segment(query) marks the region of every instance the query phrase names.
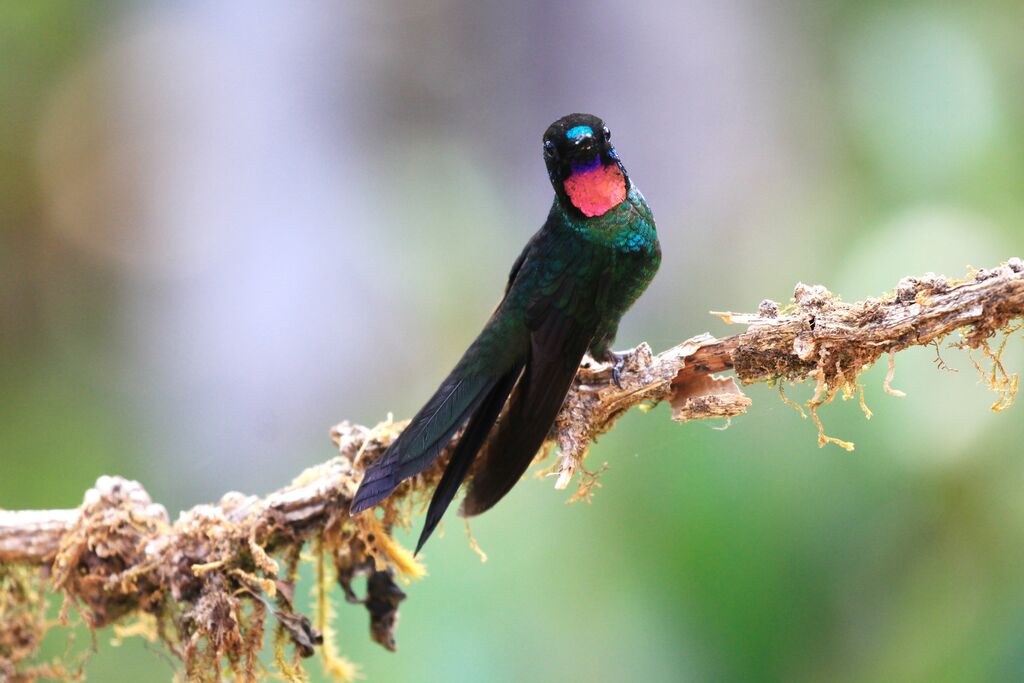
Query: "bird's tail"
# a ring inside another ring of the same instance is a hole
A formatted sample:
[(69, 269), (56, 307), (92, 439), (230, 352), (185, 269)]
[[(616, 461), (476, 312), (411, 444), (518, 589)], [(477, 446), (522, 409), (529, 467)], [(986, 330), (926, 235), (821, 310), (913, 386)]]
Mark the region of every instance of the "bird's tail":
[(456, 432), (480, 405), (498, 382), (486, 376), (458, 377), (453, 372), (387, 450), (380, 459), (368, 468), (350, 507), (351, 514), (363, 511), (387, 497), (403, 480), (421, 472), (430, 465)]
[(519, 365), (511, 370), (496, 383), (472, 415), (435, 490), (428, 508), (423, 528), (416, 547), (417, 554), (441, 519), (468, 473), (477, 455), (486, 441), (523, 367)]
[(385, 498), (404, 480), (421, 472), (430, 466), (460, 428), (484, 407), (490, 419), (481, 419), (474, 432), (484, 430), (471, 454), (465, 448), (459, 453), (472, 461), (512, 388), (522, 368), (529, 342), (522, 330), (502, 319), (496, 312), (450, 374), (378, 461), (369, 466), (350, 506), (350, 512), (354, 514), (369, 508)]

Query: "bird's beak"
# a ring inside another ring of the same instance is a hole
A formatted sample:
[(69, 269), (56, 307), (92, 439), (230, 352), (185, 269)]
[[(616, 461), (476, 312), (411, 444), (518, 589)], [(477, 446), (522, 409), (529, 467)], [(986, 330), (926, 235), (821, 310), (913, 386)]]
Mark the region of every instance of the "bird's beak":
[(574, 138), (574, 147), (579, 150), (584, 151), (591, 149), (594, 146), (595, 140), (594, 136), (590, 134), (584, 134)]

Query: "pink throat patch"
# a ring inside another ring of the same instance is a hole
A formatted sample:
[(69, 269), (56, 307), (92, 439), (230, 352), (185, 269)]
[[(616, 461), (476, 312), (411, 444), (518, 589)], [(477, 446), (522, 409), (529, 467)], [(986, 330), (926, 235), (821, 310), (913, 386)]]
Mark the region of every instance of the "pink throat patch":
[(624, 176), (616, 163), (606, 166), (600, 165), (595, 168), (574, 173), (562, 184), (573, 205), (588, 217), (600, 216), (626, 199), (626, 185)]

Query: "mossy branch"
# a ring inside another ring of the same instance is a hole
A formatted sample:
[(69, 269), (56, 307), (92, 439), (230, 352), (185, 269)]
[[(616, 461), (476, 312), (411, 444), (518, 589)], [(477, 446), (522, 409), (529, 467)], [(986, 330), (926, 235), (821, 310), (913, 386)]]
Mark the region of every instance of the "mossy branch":
[[(73, 608), (93, 630), (135, 617), (135, 624), (119, 634), (141, 634), (161, 641), (181, 661), (190, 679), (215, 679), (226, 665), (241, 681), (261, 678), (266, 672), (259, 658), (268, 611), (276, 617), (274, 668), (289, 680), (303, 680), (298, 658), (312, 655), (330, 629), (326, 584), (337, 579), (348, 601), (362, 604), (369, 612), (371, 636), (392, 650), (398, 605), (406, 596), (397, 583), (421, 576), (424, 569), (390, 534), (396, 525), (407, 525), (416, 506), (426, 499), (444, 468), (447, 452), (430, 469), (406, 482), (376, 512), (350, 517), (347, 508), (366, 465), (379, 457), (405, 424), (389, 421), (372, 428), (342, 422), (330, 432), (341, 454), (324, 464), (308, 469), (289, 485), (263, 498), (229, 492), (217, 504), (194, 507), (171, 523), (164, 507), (153, 503), (140, 483), (103, 476), (76, 510), (0, 512), (0, 678), (12, 681), (75, 675), (69, 663), (30, 664), (48, 624), (42, 605), (46, 591), (64, 596), (63, 621)], [(746, 331), (720, 339), (701, 334), (655, 356), (645, 343), (628, 355), (620, 387), (613, 383), (609, 366), (585, 360), (550, 435), (549, 446), (557, 445), (561, 454), (551, 469), (563, 489), (581, 467), (589, 445), (631, 407), (669, 401), (676, 421), (738, 416), (752, 404), (736, 384), (814, 380), (816, 393), (806, 406), (819, 428), (819, 444), (853, 445), (825, 435), (816, 410), (839, 394), (856, 395), (858, 374), (887, 354), (891, 368), (884, 387), (891, 393), (894, 354), (908, 347), (935, 344), (957, 332), (956, 347), (981, 351), (988, 368), (976, 365), (999, 396), (992, 409), (1008, 408), (1017, 390), (1017, 378), (1001, 365), (1002, 344), (994, 349), (989, 342), (1000, 332), (1016, 333), (1015, 321), (1024, 317), (1024, 265), (1018, 258), (996, 268), (976, 271), (956, 282), (940, 277), (904, 278), (890, 295), (846, 305), (822, 286), (797, 285), (792, 303), (784, 308), (766, 299), (755, 314), (717, 313), (727, 323), (746, 325)], [(313, 540), (318, 580), (316, 627), (295, 608), (293, 595), (300, 550)], [(333, 645), (322, 649), (325, 669), (339, 679), (353, 675), (354, 667), (334, 653)], [(575, 499), (587, 497), (595, 477), (584, 471)], [(357, 596), (351, 584), (357, 576), (368, 576), (366, 597)]]

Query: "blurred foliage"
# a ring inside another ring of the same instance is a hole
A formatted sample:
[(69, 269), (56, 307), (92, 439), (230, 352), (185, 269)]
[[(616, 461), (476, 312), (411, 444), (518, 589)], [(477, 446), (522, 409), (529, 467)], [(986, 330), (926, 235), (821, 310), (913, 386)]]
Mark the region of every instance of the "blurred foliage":
[[(627, 165), (655, 209), (665, 253), (663, 271), (622, 327), (623, 347), (645, 339), (659, 349), (699, 331), (725, 332), (707, 310), (753, 310), (762, 297), (785, 299), (796, 281), (821, 282), (850, 300), (887, 291), (904, 275), (991, 265), (1021, 252), (1024, 217), (1024, 43), (1018, 38), (1024, 6), (1001, 0), (955, 5), (925, 2), (650, 3), (593, 8), (585, 3), (310, 3), (284, 9), (261, 3), (104, 3), (2, 0), (0, 18), (0, 508), (72, 507), (100, 473), (137, 478), (173, 511), (237, 488), (264, 492), (331, 453), (325, 429), (342, 417), (373, 424), (389, 411), (409, 415), (454, 362), (492, 306), (515, 252), (540, 223), (550, 201), (538, 150), (543, 127), (571, 109), (592, 110), (608, 119)], [(1024, 677), (1024, 515), (1021, 405), (999, 416), (961, 353), (944, 353), (956, 373), (937, 371), (930, 349), (900, 354), (895, 385), (909, 394), (901, 401), (881, 392), (884, 367), (865, 375), (870, 423), (853, 402), (830, 405), (822, 414), (830, 433), (858, 444), (855, 453), (815, 447), (815, 430), (765, 387), (752, 387), (753, 410), (722, 433), (701, 424), (673, 425), (664, 410), (629, 415), (593, 449), (591, 464), (611, 463), (592, 505), (565, 506), (547, 482), (527, 481), (472, 528), (491, 560), (483, 565), (467, 547), (458, 518), (425, 550), (431, 577), (409, 587), (395, 655), (370, 642), (363, 612), (335, 595), (339, 647), (373, 680), (1007, 681)], [(172, 666), (137, 638), (113, 649), (104, 633), (86, 670), (91, 680), (168, 681)], [(1005, 358), (1012, 370), (1024, 369), (1024, 345), (1015, 343)]]

